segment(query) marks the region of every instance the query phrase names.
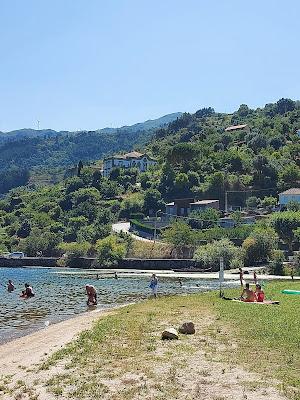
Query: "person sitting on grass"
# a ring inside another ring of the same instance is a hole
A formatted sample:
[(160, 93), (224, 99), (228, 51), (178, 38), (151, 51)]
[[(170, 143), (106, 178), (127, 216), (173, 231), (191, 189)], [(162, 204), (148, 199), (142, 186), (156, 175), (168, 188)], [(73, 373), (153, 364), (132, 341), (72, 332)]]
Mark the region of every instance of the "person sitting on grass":
[(255, 289), (256, 301), (259, 302), (264, 302), (265, 295), (263, 289), (262, 291), (261, 285), (257, 284), (256, 285), (256, 291)]
[(250, 287), (249, 283), (246, 283), (245, 287), (241, 295), (241, 300), (245, 302), (254, 302), (256, 299), (255, 293), (254, 292)]

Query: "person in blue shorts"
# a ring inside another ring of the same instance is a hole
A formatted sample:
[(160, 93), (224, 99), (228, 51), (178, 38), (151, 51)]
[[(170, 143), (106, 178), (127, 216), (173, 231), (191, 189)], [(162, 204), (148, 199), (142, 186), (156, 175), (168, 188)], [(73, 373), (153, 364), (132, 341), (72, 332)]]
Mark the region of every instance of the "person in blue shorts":
[(153, 273), (150, 284), (150, 288), (152, 289), (152, 293), (155, 298), (157, 297), (158, 281), (158, 279), (155, 273), (154, 275)]

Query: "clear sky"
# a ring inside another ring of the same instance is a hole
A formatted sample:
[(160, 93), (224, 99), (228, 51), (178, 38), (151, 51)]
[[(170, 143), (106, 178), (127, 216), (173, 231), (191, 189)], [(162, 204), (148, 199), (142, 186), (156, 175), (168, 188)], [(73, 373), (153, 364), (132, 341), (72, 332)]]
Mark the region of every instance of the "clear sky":
[(254, 108), (284, 97), (300, 99), (300, 31), (299, 26), (300, 4), (298, 0), (125, 0), (0, 0), (0, 130), (5, 131), (26, 127), (36, 128), (39, 119), (41, 128), (52, 128), (58, 130), (96, 129), (108, 126), (119, 126), (158, 117), (176, 111), (194, 111), (205, 106), (213, 106), (216, 111), (229, 112), (234, 110), (243, 102)]

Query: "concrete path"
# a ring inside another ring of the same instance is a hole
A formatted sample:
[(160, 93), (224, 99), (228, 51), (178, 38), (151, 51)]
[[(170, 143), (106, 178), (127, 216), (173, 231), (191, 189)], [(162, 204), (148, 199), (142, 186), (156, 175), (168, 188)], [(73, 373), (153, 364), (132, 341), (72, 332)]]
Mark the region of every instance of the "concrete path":
[(153, 240), (141, 237), (130, 232), (130, 223), (128, 222), (118, 222), (113, 224), (112, 225), (112, 231), (118, 233), (124, 232), (125, 233), (129, 234), (136, 240), (148, 242), (153, 243)]
[[(117, 272), (119, 277), (126, 276), (151, 276), (154, 272), (157, 276), (162, 277), (198, 279), (219, 279), (219, 272), (207, 272), (203, 273), (197, 272), (178, 272), (171, 270), (143, 270), (121, 269), (88, 269), (84, 271), (68, 270), (70, 271), (55, 271), (54, 273), (66, 275), (94, 275), (98, 274), (100, 278), (110, 276), (114, 277), (114, 272)], [(257, 276), (259, 281), (264, 280), (268, 281), (273, 280), (291, 281), (291, 276), (281, 276), (261, 274), (258, 273)], [(227, 281), (239, 281), (239, 274), (226, 271), (224, 274), (224, 279)], [(244, 274), (244, 281), (253, 281), (253, 274)], [(294, 280), (300, 282), (300, 277), (294, 277)]]

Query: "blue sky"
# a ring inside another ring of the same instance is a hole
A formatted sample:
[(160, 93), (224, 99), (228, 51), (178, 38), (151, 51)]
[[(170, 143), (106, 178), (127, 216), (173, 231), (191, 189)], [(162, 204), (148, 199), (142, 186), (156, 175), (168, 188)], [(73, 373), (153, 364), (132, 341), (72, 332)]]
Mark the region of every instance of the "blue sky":
[(299, 0), (254, 0), (248, 1), (234, 0), (21, 0), (0, 0), (0, 130), (5, 131), (26, 127), (36, 128), (39, 119), (41, 128), (52, 128), (58, 130), (98, 129), (107, 126), (119, 126), (158, 117), (176, 111), (194, 111), (205, 106), (212, 106), (218, 111), (231, 112), (243, 102), (254, 108), (284, 97), (300, 99), (300, 76), (299, 26), (300, 4)]

